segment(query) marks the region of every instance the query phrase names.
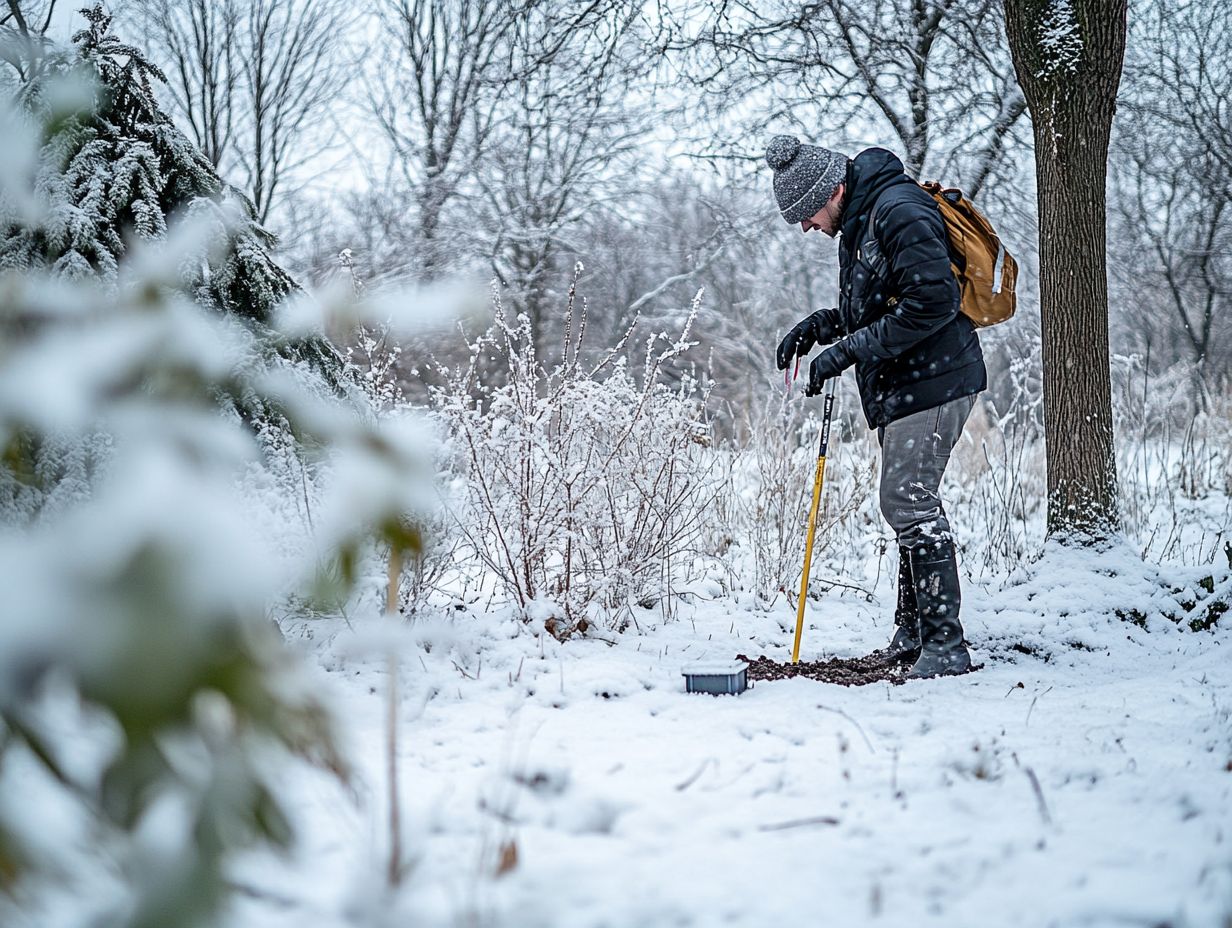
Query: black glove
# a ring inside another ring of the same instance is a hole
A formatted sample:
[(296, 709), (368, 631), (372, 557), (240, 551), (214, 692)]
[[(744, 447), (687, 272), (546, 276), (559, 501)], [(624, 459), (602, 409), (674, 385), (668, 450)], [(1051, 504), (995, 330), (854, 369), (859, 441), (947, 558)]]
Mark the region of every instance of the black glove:
[(834, 309), (823, 309), (812, 313), (792, 328), (779, 344), (776, 354), (777, 369), (786, 370), (794, 357), (807, 355), (816, 344), (831, 342), (839, 333), (838, 328), (833, 319)]
[(810, 375), (805, 392), (807, 396), (815, 396), (823, 392), (825, 381), (838, 376), (855, 362), (855, 357), (845, 339), (829, 347), (813, 360), (810, 367)]

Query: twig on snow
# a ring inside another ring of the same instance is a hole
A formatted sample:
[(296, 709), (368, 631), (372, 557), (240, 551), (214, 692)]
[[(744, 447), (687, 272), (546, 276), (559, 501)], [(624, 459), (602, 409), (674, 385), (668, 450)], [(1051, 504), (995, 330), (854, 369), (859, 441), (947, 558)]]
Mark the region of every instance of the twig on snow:
[(875, 754), (876, 750), (861, 725), (845, 711), (818, 704), (817, 708), (822, 710), (831, 712), (839, 715), (848, 721), (855, 727), (862, 737), (866, 744), (870, 752)]
[(836, 817), (824, 815), (778, 823), (766, 824), (759, 826), (758, 831), (774, 831), (816, 825), (838, 826), (841, 821)]
[(682, 782), (675, 786), (676, 791), (684, 791), (697, 781), (714, 761), (714, 757), (707, 757), (692, 775)]
[(1052, 819), (1037, 776), (1032, 768), (1021, 763), (1015, 752), (1011, 754), (1016, 765), (1023, 770), (1030, 783), (1036, 798), (1038, 810), (1044, 825), (1052, 825)]
[(1037, 701), (1042, 695), (1045, 695), (1054, 688), (1050, 686), (1045, 690), (1038, 694), (1033, 698), (1024, 722), (1024, 727), (1029, 724), (1030, 717)]

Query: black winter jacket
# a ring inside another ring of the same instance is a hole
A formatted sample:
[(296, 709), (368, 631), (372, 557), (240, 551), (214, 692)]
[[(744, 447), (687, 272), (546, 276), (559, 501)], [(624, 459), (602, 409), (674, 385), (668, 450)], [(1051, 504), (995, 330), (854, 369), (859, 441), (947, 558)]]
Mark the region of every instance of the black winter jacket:
[(873, 148), (861, 152), (847, 167), (847, 200), (840, 228), (840, 298), (832, 319), (845, 337), (840, 343), (853, 355), (863, 408), (870, 428), (879, 428), (908, 415), (986, 389), (987, 374), (975, 325), (959, 311), (959, 287), (950, 265), (949, 242), (939, 208), (928, 193), (906, 174), (902, 162), (888, 150)]

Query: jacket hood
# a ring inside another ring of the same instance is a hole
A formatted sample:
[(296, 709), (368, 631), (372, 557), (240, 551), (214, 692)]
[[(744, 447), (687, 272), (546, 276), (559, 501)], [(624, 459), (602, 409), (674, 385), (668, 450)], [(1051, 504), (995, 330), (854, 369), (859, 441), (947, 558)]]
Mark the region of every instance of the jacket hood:
[(891, 187), (903, 183), (914, 183), (905, 173), (904, 165), (899, 158), (890, 151), (880, 148), (870, 148), (858, 154), (849, 164), (846, 181), (847, 189), (847, 201), (840, 229), (844, 242), (848, 242), (865, 223), (869, 212), (881, 194)]

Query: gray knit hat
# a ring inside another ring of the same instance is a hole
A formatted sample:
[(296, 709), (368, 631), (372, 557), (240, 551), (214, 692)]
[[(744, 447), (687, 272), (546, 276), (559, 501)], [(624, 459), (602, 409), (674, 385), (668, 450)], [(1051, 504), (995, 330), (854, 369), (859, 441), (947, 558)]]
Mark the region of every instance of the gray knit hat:
[(787, 224), (796, 224), (816, 214), (826, 203), (845, 179), (848, 161), (846, 156), (821, 147), (802, 144), (793, 136), (777, 135), (769, 142), (765, 157), (768, 164), (774, 171), (773, 188), (780, 210)]

